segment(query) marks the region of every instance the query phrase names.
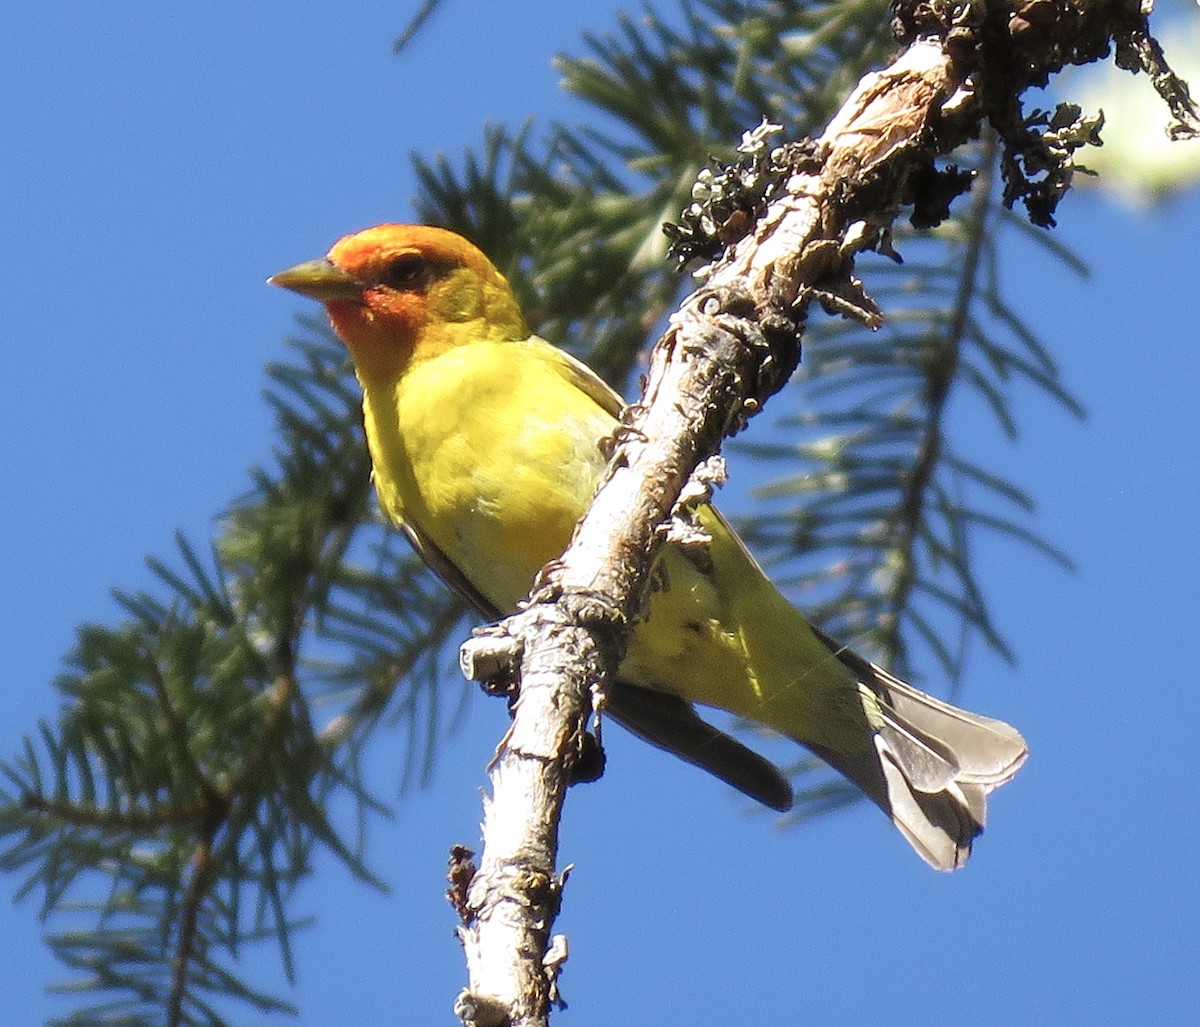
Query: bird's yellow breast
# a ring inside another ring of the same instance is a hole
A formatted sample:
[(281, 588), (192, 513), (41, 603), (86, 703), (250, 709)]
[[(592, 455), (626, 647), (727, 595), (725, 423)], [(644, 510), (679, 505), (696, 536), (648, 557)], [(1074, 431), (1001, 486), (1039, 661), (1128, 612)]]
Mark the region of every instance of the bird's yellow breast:
[(390, 516), (428, 538), (459, 568), (468, 569), (472, 584), (500, 609), (511, 609), (528, 593), (536, 570), (563, 551), (575, 524), (586, 507), (604, 463), (598, 443), (613, 429), (613, 417), (563, 378), (560, 353), (539, 340), (524, 342), (480, 342), (459, 346), (413, 366), (381, 396), (378, 386), (367, 391), (366, 421), (381, 502)]

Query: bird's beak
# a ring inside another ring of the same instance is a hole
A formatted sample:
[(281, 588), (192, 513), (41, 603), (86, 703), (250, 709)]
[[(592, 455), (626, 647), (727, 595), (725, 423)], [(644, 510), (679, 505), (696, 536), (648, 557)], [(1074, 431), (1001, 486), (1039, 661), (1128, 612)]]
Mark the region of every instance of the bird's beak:
[(285, 288), (321, 302), (348, 302), (362, 304), (365, 285), (361, 280), (337, 267), (327, 259), (322, 258), (295, 265), (268, 278), (266, 283)]

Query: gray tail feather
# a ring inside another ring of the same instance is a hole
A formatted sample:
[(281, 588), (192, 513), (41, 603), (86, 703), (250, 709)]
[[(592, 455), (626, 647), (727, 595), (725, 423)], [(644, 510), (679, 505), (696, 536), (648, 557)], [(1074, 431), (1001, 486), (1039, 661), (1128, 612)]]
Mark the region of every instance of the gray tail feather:
[(849, 753), (813, 750), (863, 790), (892, 820), (924, 861), (939, 870), (951, 871), (962, 865), (970, 854), (973, 839), (982, 832), (986, 821), (986, 795), (1012, 778), (1028, 756), (1026, 742), (1009, 724), (968, 712), (921, 692), (822, 635), (822, 639), (879, 699), (883, 724), (872, 738), (872, 747)]

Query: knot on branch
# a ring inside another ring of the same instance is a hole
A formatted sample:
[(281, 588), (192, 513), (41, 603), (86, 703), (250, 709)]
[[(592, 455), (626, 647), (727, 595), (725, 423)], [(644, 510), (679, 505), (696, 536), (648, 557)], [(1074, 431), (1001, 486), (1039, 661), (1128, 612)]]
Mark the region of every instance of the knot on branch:
[(609, 596), (599, 592), (580, 589), (564, 589), (558, 599), (567, 621), (584, 628), (606, 634), (625, 629), (626, 619), (621, 609)]
[(453, 1010), (455, 1015), (464, 1027), (508, 1027), (512, 1022), (507, 1005), (495, 996), (481, 995), (464, 988), (455, 999)]
[(530, 599), (520, 614), (508, 618), (493, 627), (493, 631), (501, 631), (520, 637), (527, 637), (532, 632), (540, 632), (558, 626), (582, 629), (595, 639), (604, 656), (615, 666), (621, 656), (616, 639), (627, 632), (627, 619), (619, 604), (603, 591), (563, 585), (560, 580), (561, 562), (555, 559), (541, 569), (536, 577)]
[(514, 904), (533, 916), (533, 924), (537, 927), (547, 927), (556, 917), (560, 908), (562, 891), (566, 876), (556, 877), (538, 866), (533, 860), (515, 859), (493, 868), (487, 876), (476, 874), (469, 892), (464, 919), (469, 925), (492, 916), (505, 904)]
[(711, 395), (724, 396), (731, 392), (744, 397), (741, 406), (724, 412), (724, 434), (736, 434), (767, 398), (786, 383), (800, 359), (799, 333), (802, 310), (784, 302), (760, 307), (749, 288), (739, 280), (735, 279), (699, 289), (671, 320), (685, 356), (703, 354), (712, 364), (714, 376), (728, 376), (735, 389), (717, 388)]
[(470, 886), (477, 871), (473, 858), (475, 854), (473, 850), (461, 844), (455, 844), (450, 851), (447, 875), (449, 886), (446, 893), (447, 898), (463, 923), (468, 921), (469, 913), (468, 896)]

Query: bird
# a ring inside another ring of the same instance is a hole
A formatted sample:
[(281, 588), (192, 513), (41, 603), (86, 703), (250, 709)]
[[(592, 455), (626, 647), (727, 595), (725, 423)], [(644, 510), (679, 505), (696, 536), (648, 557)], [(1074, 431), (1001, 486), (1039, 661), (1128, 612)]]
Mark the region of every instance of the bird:
[[(624, 404), (620, 396), (580, 360), (530, 332), (510, 283), (476, 245), (451, 230), (425, 225), (381, 224), (341, 238), (325, 255), (276, 273), (267, 281), (320, 302), (348, 351), (363, 393), (363, 418), (379, 505), (430, 567), (488, 618), (514, 611), (530, 590), (538, 571), (563, 552), (607, 464), (602, 441), (611, 436)], [(963, 865), (986, 822), (986, 796), (1011, 779), (1028, 756), (1026, 742), (1012, 725), (954, 707), (915, 688), (822, 633), (776, 589), (715, 506), (703, 501), (694, 510), (705, 544), (660, 546), (644, 615), (635, 626), (603, 710), (639, 736), (711, 772), (769, 807), (786, 811), (794, 801), (791, 785), (774, 764), (702, 718), (695, 707), (722, 709), (794, 739), (842, 774), (887, 814), (918, 855), (934, 868), (948, 872)]]

